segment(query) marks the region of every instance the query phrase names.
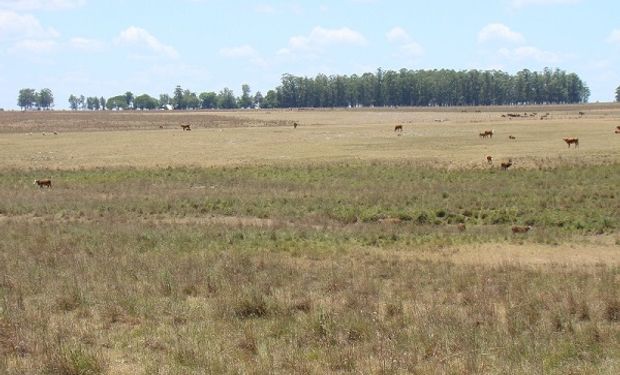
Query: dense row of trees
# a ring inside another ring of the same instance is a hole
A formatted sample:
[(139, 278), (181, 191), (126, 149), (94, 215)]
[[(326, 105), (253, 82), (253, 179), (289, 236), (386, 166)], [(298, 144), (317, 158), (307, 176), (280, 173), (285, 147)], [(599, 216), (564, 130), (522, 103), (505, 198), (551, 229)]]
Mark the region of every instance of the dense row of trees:
[(39, 109), (48, 110), (52, 108), (54, 104), (54, 98), (51, 89), (45, 88), (38, 92), (34, 89), (28, 88), (24, 88), (19, 91), (18, 100), (17, 98), (18, 106), (25, 110), (35, 108)]
[[(69, 96), (69, 103), (72, 110), (138, 109), (147, 110), (165, 107), (171, 109), (208, 109), (318, 107), (425, 106), (494, 105), (579, 103), (588, 101), (590, 91), (584, 82), (574, 73), (567, 73), (563, 70), (546, 68), (541, 72), (535, 72), (525, 69), (513, 75), (497, 70), (482, 71), (478, 70), (457, 71), (453, 70), (413, 70), (403, 69), (396, 71), (378, 69), (376, 73), (365, 73), (361, 75), (330, 75), (320, 74), (313, 78), (283, 74), (281, 84), (263, 96), (260, 91), (253, 95), (249, 85), (245, 84), (241, 87), (242, 94), (237, 98), (231, 89), (225, 88), (218, 92), (203, 92), (199, 94), (177, 85), (172, 94), (160, 94), (158, 99), (145, 94), (135, 96), (131, 91), (109, 98), (99, 97)], [(50, 89), (44, 89), (37, 93), (31, 89), (22, 89), (17, 102), (23, 109), (38, 108), (49, 109), (53, 104), (53, 96)], [(616, 91), (616, 100), (620, 101), (620, 86)]]
[(275, 89), (276, 107), (334, 107), (357, 106), (439, 106), (571, 103), (587, 102), (590, 92), (585, 83), (574, 73), (567, 73), (558, 69), (546, 69), (542, 72), (532, 72), (526, 69), (513, 75), (500, 71), (409, 70), (405, 69), (398, 71), (384, 71), (380, 69), (374, 74), (370, 73), (348, 76), (327, 76), (321, 73), (314, 78), (300, 77), (288, 74), (283, 75), (281, 85)]

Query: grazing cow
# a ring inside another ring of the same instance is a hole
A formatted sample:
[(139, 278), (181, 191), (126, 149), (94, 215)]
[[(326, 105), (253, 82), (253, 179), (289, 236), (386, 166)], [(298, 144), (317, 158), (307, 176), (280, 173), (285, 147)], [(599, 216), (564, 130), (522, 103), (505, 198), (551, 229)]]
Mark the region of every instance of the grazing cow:
[(512, 229), (513, 234), (522, 233), (526, 233), (533, 227), (529, 226), (513, 226)]
[(511, 159), (510, 158), (508, 162), (502, 162), (501, 165), (502, 170), (506, 170), (510, 167), (513, 165), (511, 164), (513, 164)]
[(183, 131), (191, 131), (191, 125), (189, 124), (182, 124), (180, 125)]
[(586, 115), (585, 114), (585, 112), (581, 111), (578, 112), (580, 116)]
[(487, 134), (483, 132), (481, 133), (479, 133), (479, 137), (484, 138), (488, 137), (487, 136)]
[(493, 157), (489, 155), (487, 156), (486, 157), (487, 161), (490, 165), (492, 163)]
[(294, 129), (296, 129), (298, 125), (297, 121), (296, 123), (295, 121), (293, 124)]
[(41, 188), (45, 187), (50, 188), (52, 187), (52, 183), (50, 179), (40, 179), (42, 180), (36, 179), (33, 184), (38, 185), (39, 188)]
[(574, 144), (576, 149), (579, 145), (579, 140), (578, 138), (570, 137), (568, 138), (563, 138), (563, 139), (567, 144), (569, 149), (571, 144)]
[(509, 139), (514, 140), (516, 139), (516, 137), (511, 135), (509, 135)]
[(494, 132), (493, 128), (492, 130), (485, 130), (484, 133), (485, 135), (490, 137), (491, 139), (493, 136)]
[(395, 132), (399, 131), (400, 132), (404, 131), (403, 130), (403, 126), (401, 125), (396, 125), (394, 129)]

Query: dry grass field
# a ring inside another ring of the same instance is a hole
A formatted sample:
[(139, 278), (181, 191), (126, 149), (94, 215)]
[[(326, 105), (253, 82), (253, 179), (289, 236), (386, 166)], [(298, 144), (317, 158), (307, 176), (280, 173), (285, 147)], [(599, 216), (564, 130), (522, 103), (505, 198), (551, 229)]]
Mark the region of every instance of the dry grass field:
[[(424, 374), (431, 373), (468, 374), (616, 374), (620, 371), (620, 135), (613, 132), (620, 123), (620, 104), (593, 104), (580, 106), (187, 112), (152, 112), (42, 113), (0, 112), (0, 374)], [(33, 179), (51, 178), (52, 188), (33, 186)], [(567, 147), (563, 137), (579, 137), (579, 148)], [(527, 233), (512, 233), (514, 225), (532, 227)], [(478, 137), (485, 129), (494, 129), (493, 139)], [(514, 164), (504, 172), (499, 164), (511, 159)], [(180, 124), (191, 124), (192, 131), (182, 131)]]
[[(515, 169), (537, 167), (545, 163), (600, 163), (617, 162), (620, 158), (620, 149), (614, 129), (620, 122), (620, 106), (594, 106), (590, 107), (502, 108), (493, 111), (461, 110), (422, 111), (408, 110), (323, 110), (157, 113), (0, 113), (0, 165), (6, 167), (64, 169), (105, 166), (159, 167), (174, 166), (202, 166), (350, 160), (413, 160), (443, 167), (486, 167), (486, 155), (492, 155), (498, 163), (512, 157)], [(567, 148), (562, 137), (579, 137), (580, 148), (574, 151)], [(495, 129), (494, 139), (481, 139), (478, 134), (486, 129)], [(527, 113), (527, 117), (510, 119), (502, 114)], [(192, 132), (181, 132), (180, 123), (192, 124)], [(396, 124), (404, 125), (402, 134), (393, 132)], [(292, 122), (297, 122), (301, 125), (293, 131)], [(544, 120), (539, 119), (547, 112), (551, 114)], [(579, 111), (587, 112), (580, 117)]]

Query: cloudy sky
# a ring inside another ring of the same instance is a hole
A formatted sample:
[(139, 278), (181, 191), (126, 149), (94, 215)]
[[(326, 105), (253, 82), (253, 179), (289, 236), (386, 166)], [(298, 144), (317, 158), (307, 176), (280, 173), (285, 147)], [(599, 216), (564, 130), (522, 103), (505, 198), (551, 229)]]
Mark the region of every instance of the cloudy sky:
[(162, 93), (171, 94), (177, 84), (194, 92), (219, 91), (227, 86), (239, 96), (242, 84), (249, 84), (253, 93), (276, 88), (283, 73), (312, 76), (318, 73), (347, 75), (393, 69), (500, 69), (512, 74), (524, 68), (539, 71), (545, 67), (558, 68), (578, 74), (592, 90), (590, 101), (613, 101), (615, 88), (620, 85), (620, 0), (508, 0), (436, 1), (342, 0), (328, 1), (138, 0), (0, 0), (0, 108), (17, 108), (17, 96), (20, 88), (50, 88), (54, 92), (56, 108), (67, 108), (69, 94), (110, 97), (130, 90), (137, 95), (145, 93), (157, 97)]

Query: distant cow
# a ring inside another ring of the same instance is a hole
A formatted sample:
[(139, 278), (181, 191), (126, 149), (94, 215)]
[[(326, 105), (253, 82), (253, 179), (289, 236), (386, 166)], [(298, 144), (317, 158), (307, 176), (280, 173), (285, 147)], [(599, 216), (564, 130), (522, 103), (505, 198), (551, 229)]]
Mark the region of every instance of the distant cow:
[(403, 130), (403, 126), (401, 125), (396, 125), (394, 129), (395, 132), (399, 131), (402, 132)]
[(512, 229), (513, 234), (522, 233), (526, 233), (533, 227), (529, 226), (513, 226)]
[(511, 159), (510, 158), (508, 162), (502, 162), (501, 165), (502, 170), (506, 170), (510, 167), (513, 165), (511, 164), (513, 164)]
[(570, 137), (568, 138), (563, 138), (563, 139), (567, 144), (569, 149), (571, 144), (574, 144), (576, 149), (579, 145), (579, 139), (577, 138)]
[(487, 156), (486, 157), (487, 161), (490, 165), (492, 163), (493, 157), (489, 155)]
[(509, 139), (514, 140), (516, 139), (516, 137), (511, 135), (509, 135)]
[(620, 129), (616, 129), (615, 132), (615, 134), (620, 134)]
[(484, 132), (480, 132), (482, 133), (479, 133), (479, 137), (482, 138), (486, 138), (487, 136), (488, 135)]
[(296, 129), (298, 125), (297, 121), (296, 123), (295, 121), (293, 124), (294, 129)]
[(42, 180), (36, 179), (33, 184), (38, 185), (39, 188), (44, 188), (42, 187), (50, 188), (52, 187), (52, 183), (50, 179), (40, 179)]
[(191, 125), (189, 124), (181, 124), (180, 127), (181, 127), (183, 131), (191, 131)]
[(491, 138), (493, 137), (494, 132), (493, 128), (492, 130), (485, 130), (484, 133)]

